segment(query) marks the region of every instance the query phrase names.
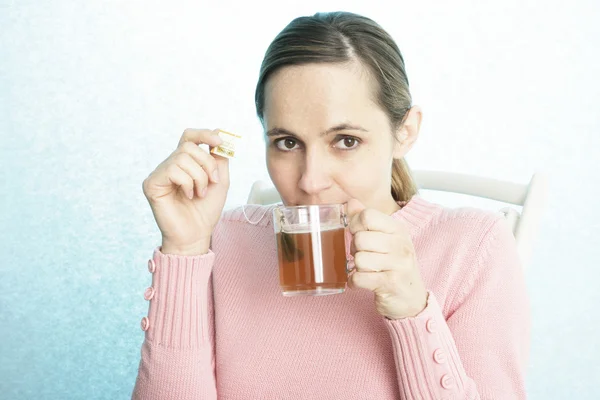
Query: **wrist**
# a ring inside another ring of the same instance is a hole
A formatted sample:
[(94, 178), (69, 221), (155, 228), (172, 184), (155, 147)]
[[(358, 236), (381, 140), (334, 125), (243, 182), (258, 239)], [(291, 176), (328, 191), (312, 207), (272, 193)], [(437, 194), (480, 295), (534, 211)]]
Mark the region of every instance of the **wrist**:
[(386, 319), (391, 320), (398, 320), (408, 318), (412, 318), (416, 317), (420, 314), (427, 308), (429, 297), (429, 291), (424, 291), (409, 302), (406, 302), (406, 300), (401, 300), (399, 303), (404, 304), (392, 313), (383, 315)]
[(409, 317), (415, 317), (422, 313), (427, 307), (428, 303), (429, 296), (429, 292), (425, 290), (424, 290), (413, 305), (412, 309), (409, 313)]
[(163, 239), (162, 244), (160, 248), (161, 253), (166, 254), (178, 255), (185, 256), (196, 256), (203, 255), (208, 253), (210, 248), (210, 238), (206, 238), (208, 239), (203, 239), (197, 242), (185, 245), (171, 243), (167, 240)]

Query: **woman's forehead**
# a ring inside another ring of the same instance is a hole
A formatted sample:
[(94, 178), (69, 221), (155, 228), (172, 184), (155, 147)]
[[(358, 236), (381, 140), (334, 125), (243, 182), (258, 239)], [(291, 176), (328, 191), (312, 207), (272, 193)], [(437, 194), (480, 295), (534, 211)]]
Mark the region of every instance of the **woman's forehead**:
[(369, 114), (378, 108), (373, 99), (373, 90), (372, 83), (367, 74), (354, 65), (348, 64), (312, 64), (285, 67), (273, 74), (266, 83), (265, 90), (265, 96), (264, 119), (269, 121), (269, 125), (284, 122), (292, 124), (305, 123), (306, 119), (317, 120), (329, 119), (337, 122), (359, 118), (364, 114)]
[(320, 96), (337, 93), (369, 94), (372, 89), (372, 82), (370, 76), (360, 64), (353, 62), (351, 63), (315, 63), (283, 67), (275, 72), (267, 81), (265, 87), (267, 95), (279, 99), (280, 94), (288, 95), (292, 93), (297, 96)]

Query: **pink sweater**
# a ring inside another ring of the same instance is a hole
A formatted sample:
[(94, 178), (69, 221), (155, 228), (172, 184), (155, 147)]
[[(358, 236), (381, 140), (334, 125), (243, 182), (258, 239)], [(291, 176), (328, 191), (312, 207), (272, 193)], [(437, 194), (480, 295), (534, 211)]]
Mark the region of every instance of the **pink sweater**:
[(148, 265), (152, 273), (152, 286), (146, 292), (150, 310), (142, 323), (145, 335), (133, 399), (261, 399), (378, 399), (522, 399), (526, 397), (524, 379), (529, 349), (529, 308), (524, 278), (512, 233), (501, 215), (472, 208), (449, 209), (429, 202), (417, 195), (392, 216), (406, 222), (410, 230), (422, 276), (430, 292), (426, 309), (414, 318), (387, 320), (376, 312), (372, 292), (348, 288), (344, 294), (313, 297), (283, 297), (280, 292), (275, 242), (270, 206), (246, 206), (246, 213), (251, 221), (260, 220), (255, 226), (246, 221), (240, 208), (225, 212), (214, 233), (211, 253), (200, 256), (163, 255), (158, 247)]

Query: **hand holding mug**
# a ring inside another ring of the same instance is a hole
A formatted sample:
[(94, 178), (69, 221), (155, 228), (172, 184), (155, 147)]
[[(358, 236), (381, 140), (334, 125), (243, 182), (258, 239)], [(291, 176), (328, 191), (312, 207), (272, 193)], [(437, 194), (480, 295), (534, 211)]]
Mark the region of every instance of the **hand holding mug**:
[(349, 228), (353, 238), (351, 248), (351, 253), (354, 258), (354, 268), (348, 279), (348, 287), (366, 289), (372, 291), (375, 295), (375, 305), (378, 312), (383, 316), (389, 319), (398, 319), (416, 316), (427, 306), (427, 292), (419, 271), (414, 248), (408, 229), (403, 222), (374, 209), (368, 209), (357, 200), (353, 199), (348, 202)]

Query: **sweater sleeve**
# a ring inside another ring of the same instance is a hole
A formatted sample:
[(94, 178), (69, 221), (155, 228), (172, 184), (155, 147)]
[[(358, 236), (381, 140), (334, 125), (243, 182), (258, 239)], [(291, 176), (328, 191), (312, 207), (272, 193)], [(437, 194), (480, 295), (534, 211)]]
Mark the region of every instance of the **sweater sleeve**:
[(152, 274), (152, 286), (145, 292), (145, 298), (149, 300), (149, 312), (142, 322), (142, 329), (146, 328), (137, 378), (132, 395), (133, 400), (156, 400), (217, 399), (214, 368), (215, 360), (213, 347), (214, 336), (211, 274), (215, 256), (212, 251), (202, 256), (188, 256), (164, 255), (158, 247), (148, 265)]
[(508, 226), (500, 219), (493, 224), (481, 244), (473, 271), (468, 271), (462, 283), (458, 286), (447, 316), (444, 316), (434, 294), (430, 292), (427, 307), (417, 317), (385, 321), (391, 336), (396, 362), (396, 368), (402, 399), (526, 399), (524, 376), (528, 359), (530, 322), (529, 307), (524, 279), (514, 237)]

